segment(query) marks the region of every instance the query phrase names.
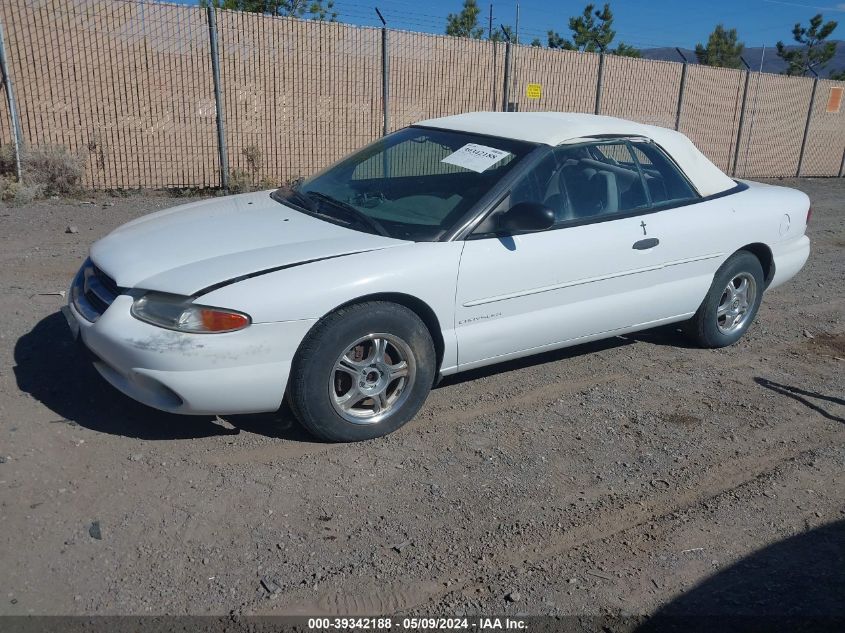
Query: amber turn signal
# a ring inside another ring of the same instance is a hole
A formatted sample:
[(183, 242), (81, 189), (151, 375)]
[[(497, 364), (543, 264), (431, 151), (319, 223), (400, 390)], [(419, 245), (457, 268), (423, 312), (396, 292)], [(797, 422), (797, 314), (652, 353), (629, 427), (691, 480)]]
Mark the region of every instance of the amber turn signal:
[(236, 330), (244, 328), (249, 325), (249, 319), (244, 315), (240, 313), (224, 311), (207, 308), (200, 308), (200, 315), (205, 331), (210, 332), (223, 332)]

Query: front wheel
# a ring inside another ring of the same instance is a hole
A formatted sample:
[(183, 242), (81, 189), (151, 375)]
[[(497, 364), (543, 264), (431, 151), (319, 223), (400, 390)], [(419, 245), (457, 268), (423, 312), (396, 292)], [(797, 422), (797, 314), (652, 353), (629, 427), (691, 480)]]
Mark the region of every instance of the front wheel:
[(714, 276), (714, 280), (708, 293), (698, 310), (686, 327), (686, 333), (693, 341), (706, 348), (719, 348), (733, 344), (745, 333), (756, 316), (762, 297), (764, 286), (764, 276), (761, 264), (755, 255), (746, 251), (739, 251), (726, 260)]
[(301, 423), (316, 436), (329, 441), (355, 441), (376, 438), (394, 431), (412, 419), (424, 402), (433, 383), (436, 369), (436, 355), (431, 337), (424, 323), (414, 312), (403, 306), (387, 302), (368, 302), (341, 308), (322, 319), (309, 333), (294, 359), (289, 384), (289, 400), (293, 411)]

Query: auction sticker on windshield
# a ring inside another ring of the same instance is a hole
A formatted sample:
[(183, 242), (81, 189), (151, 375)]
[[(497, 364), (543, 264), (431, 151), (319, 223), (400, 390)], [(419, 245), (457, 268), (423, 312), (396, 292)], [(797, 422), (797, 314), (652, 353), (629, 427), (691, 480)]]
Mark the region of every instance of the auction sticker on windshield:
[(483, 172), (506, 157), (510, 155), (509, 152), (486, 146), (471, 143), (465, 145), (456, 151), (442, 159), (441, 162), (450, 164), (465, 168), (479, 173)]

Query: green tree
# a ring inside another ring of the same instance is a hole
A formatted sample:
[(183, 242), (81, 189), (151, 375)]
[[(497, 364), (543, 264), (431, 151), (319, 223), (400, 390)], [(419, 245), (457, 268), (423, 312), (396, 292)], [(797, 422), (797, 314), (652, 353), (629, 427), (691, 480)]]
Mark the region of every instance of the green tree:
[(741, 56), (744, 49), (744, 43), (738, 42), (737, 29), (727, 30), (720, 22), (709, 36), (706, 47), (700, 43), (696, 45), (695, 52), (698, 62), (704, 65), (729, 68), (741, 68)]
[(468, 37), (478, 39), (482, 38), (484, 30), (479, 24), (478, 19), (480, 11), (476, 0), (464, 0), (463, 7), (459, 14), (449, 14), (447, 18), (446, 34), (461, 37)]
[(638, 58), (642, 57), (640, 50), (632, 46), (626, 44), (620, 41), (620, 42), (616, 48), (609, 52), (614, 55)]
[(612, 29), (613, 17), (610, 5), (606, 3), (601, 10), (597, 10), (594, 4), (588, 4), (581, 15), (569, 18), (569, 28), (573, 35), (570, 41), (552, 29), (548, 33), (548, 47), (591, 52), (607, 53), (632, 57), (640, 57), (640, 51), (632, 46), (620, 42), (616, 49), (608, 48), (617, 33)]
[(337, 13), (334, 9), (334, 0), (200, 0), (200, 6), (211, 6), (215, 8), (258, 13), (280, 16), (332, 21), (337, 20)]
[[(490, 38), (489, 37), (490, 41), (510, 41), (513, 43), (519, 43), (515, 35), (513, 27), (509, 25), (505, 25), (497, 30), (494, 30)], [(507, 36), (501, 31), (502, 27), (507, 35)]]
[(836, 80), (839, 81), (845, 81), (845, 69), (838, 71), (832, 71), (830, 74), (830, 79)]
[(547, 36), (547, 44), (549, 48), (553, 48), (571, 50), (575, 50), (575, 46), (570, 41), (565, 39), (556, 32), (552, 30), (549, 30)]
[(782, 41), (777, 42), (777, 55), (783, 59), (788, 65), (785, 75), (802, 75), (809, 71), (822, 70), (835, 54), (836, 46), (835, 42), (824, 41), (830, 36), (837, 26), (837, 22), (832, 20), (824, 23), (822, 14), (817, 14), (810, 19), (809, 28), (802, 27), (800, 23), (796, 23), (792, 31), (794, 40), (804, 46), (788, 50)]
[(605, 4), (602, 10), (596, 10), (594, 4), (588, 4), (584, 9), (582, 15), (569, 18), (569, 27), (572, 33), (572, 40), (569, 40), (550, 30), (548, 34), (548, 43), (550, 48), (561, 48), (569, 50), (577, 50), (589, 52), (604, 52), (615, 36), (615, 31), (612, 30), (613, 15), (609, 4)]
[(540, 39), (535, 37), (531, 42), (530, 46), (535, 47), (542, 47), (542, 43)]

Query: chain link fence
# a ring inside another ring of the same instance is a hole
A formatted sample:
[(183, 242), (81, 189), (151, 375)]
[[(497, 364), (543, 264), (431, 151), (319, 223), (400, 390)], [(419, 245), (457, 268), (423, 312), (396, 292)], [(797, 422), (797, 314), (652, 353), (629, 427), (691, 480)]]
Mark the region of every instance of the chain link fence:
[(727, 173), (731, 173), (736, 152), (746, 73), (738, 70), (695, 65), (688, 65), (679, 121), (679, 129), (691, 139), (719, 167)]
[[(380, 33), (377, 29), (351, 28), (334, 23), (271, 18), (256, 14), (218, 10), (217, 15), (222, 98), (229, 167), (233, 175), (274, 183), (309, 173), (370, 142), (381, 134), (382, 117)], [(215, 180), (201, 185), (216, 185)]]
[[(187, 187), (217, 187), (224, 183), (275, 184), (314, 172), (384, 133), (427, 118), (477, 110), (562, 111), (596, 112), (681, 130), (726, 173), (743, 177), (842, 176), (845, 153), (845, 108), (832, 97), (842, 83), (659, 61), (644, 60), (347, 25), (131, 0), (5, 0), (0, 7), (7, 64), (0, 110), (0, 143), (10, 143), (14, 133), (7, 89), (13, 85), (20, 124), (19, 136), (24, 146), (61, 145), (86, 159), (86, 186), (92, 189)], [(219, 91), (212, 72), (214, 61), (219, 69)]]

